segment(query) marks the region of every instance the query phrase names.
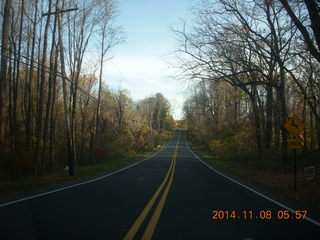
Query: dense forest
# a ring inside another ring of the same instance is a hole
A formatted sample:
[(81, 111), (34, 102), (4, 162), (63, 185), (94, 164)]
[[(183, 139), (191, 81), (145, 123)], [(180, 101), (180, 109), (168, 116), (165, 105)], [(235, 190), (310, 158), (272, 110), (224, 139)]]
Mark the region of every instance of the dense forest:
[(320, 144), (320, 86), (319, 82), (320, 58), (320, 18), (319, 14), (320, 6), (319, 1), (309, 0), (305, 1), (217, 0), (207, 0), (192, 8), (190, 22), (184, 24), (180, 27), (172, 30), (179, 45), (174, 56), (179, 60), (174, 64), (179, 71), (179, 78), (188, 79), (191, 83), (191, 88), (189, 96), (184, 106), (184, 110), (190, 135), (193, 140), (219, 156), (226, 158), (240, 157), (244, 158), (252, 156), (256, 162), (260, 163), (273, 157), (277, 163), (286, 164), (291, 155), (288, 146), (288, 138), (292, 137), (283, 126), (291, 115), (295, 114), (305, 123), (306, 127), (301, 133), (300, 137), (303, 142), (302, 153), (319, 152)]
[(133, 101), (126, 89), (111, 90), (107, 85), (109, 79), (105, 79), (104, 70), (113, 53), (112, 49), (124, 41), (123, 30), (114, 23), (117, 16), (117, 2), (112, 0), (48, 0), (22, 1), (7, 0), (1, 2), (1, 37), (0, 128), (0, 164), (1, 174), (15, 178), (23, 176), (40, 175), (63, 169), (67, 166), (70, 175), (74, 174), (75, 166), (93, 164), (118, 156), (132, 154), (154, 149), (169, 135), (172, 128), (173, 120), (168, 100), (160, 93), (138, 101)]

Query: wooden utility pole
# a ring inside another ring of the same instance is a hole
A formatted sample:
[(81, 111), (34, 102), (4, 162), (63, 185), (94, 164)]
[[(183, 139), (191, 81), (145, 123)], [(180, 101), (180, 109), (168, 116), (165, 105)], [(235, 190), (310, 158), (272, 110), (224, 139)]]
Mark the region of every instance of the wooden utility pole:
[(62, 83), (63, 94), (64, 106), (64, 111), (66, 128), (67, 136), (68, 158), (68, 161), (69, 175), (72, 176), (74, 175), (75, 151), (75, 144), (74, 139), (72, 136), (70, 120), (70, 115), (68, 105), (68, 95), (66, 87), (66, 81), (67, 77), (65, 68), (65, 64), (64, 49), (62, 35), (62, 13), (77, 10), (77, 8), (68, 9), (64, 10), (61, 10), (57, 7), (55, 12), (50, 12), (43, 14), (43, 16), (53, 14), (57, 14), (58, 16), (58, 37), (60, 56), (61, 63)]

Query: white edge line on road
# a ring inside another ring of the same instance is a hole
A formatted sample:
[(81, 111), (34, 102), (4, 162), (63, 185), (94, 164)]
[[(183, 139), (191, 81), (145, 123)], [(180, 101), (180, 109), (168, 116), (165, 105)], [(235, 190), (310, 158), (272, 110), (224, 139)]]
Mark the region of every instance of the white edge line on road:
[(104, 178), (111, 176), (115, 174), (123, 171), (134, 166), (146, 161), (147, 160), (153, 157), (160, 152), (165, 149), (167, 145), (171, 142), (172, 139), (175, 134), (175, 132), (174, 132), (171, 137), (167, 144), (161, 149), (150, 156), (146, 158), (141, 160), (138, 162), (110, 173), (97, 178), (96, 178), (86, 181), (76, 184), (75, 184), (65, 187), (50, 191), (39, 194), (33, 195), (32, 196), (23, 198), (8, 202), (0, 204), (0, 208), (3, 207), (10, 205), (28, 200), (46, 195), (61, 191), (65, 190), (79, 186), (93, 182), (97, 181)]
[[(227, 176), (214, 168), (203, 161), (193, 152), (189, 146), (188, 142), (186, 140), (186, 144), (188, 148), (197, 159), (209, 168), (218, 174), (241, 186), (246, 189), (268, 200), (277, 205), (290, 211), (295, 213), (297, 211), (293, 209), (271, 198), (249, 187)], [(320, 222), (317, 221), (309, 217), (304, 218), (304, 219), (318, 226), (320, 226)]]

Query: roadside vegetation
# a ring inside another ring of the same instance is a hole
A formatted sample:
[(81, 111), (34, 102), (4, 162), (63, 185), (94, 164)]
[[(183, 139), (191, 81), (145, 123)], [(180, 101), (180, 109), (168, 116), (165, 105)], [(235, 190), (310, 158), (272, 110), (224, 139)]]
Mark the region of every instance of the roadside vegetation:
[[(209, 161), (219, 167), (231, 170), (246, 179), (257, 182), (275, 189), (283, 194), (300, 200), (307, 197), (306, 201), (319, 207), (320, 193), (319, 187), (320, 131), (320, 96), (319, 73), (320, 68), (319, 13), (320, 6), (318, 1), (271, 1), (249, 0), (240, 1), (228, 0), (206, 0), (192, 8), (189, 22), (173, 29), (178, 46), (174, 54), (178, 79), (189, 79), (190, 89), (188, 98), (184, 105), (185, 125), (188, 129), (190, 140), (209, 156)], [(297, 149), (297, 192), (293, 190), (294, 163), (293, 150), (288, 147), (288, 139), (293, 137), (283, 126), (294, 113), (304, 122), (305, 127), (296, 138), (300, 139), (303, 143), (302, 149)], [(315, 179), (305, 180), (304, 167), (315, 167)]]
[(193, 143), (192, 146), (193, 151), (203, 160), (215, 168), (233, 177), (237, 177), (245, 182), (264, 188), (276, 195), (284, 197), (298, 203), (300, 207), (306, 207), (312, 209), (316, 209), (320, 212), (320, 194), (319, 190), (320, 178), (317, 174), (313, 180), (308, 180), (305, 178), (303, 169), (306, 165), (306, 162), (313, 165), (318, 169), (320, 168), (319, 160), (320, 156), (319, 153), (312, 153), (306, 156), (301, 154), (298, 158), (297, 187), (297, 191), (294, 191), (293, 184), (293, 158), (291, 153), (290, 163), (284, 168), (278, 164), (274, 164), (273, 166), (261, 164), (257, 167), (257, 159), (239, 155), (239, 157), (234, 156), (231, 158), (226, 158), (209, 150), (209, 149), (197, 143)]
[(0, 195), (3, 197), (9, 196), (15, 194), (29, 191), (33, 191), (47, 187), (52, 187), (57, 185), (66, 184), (83, 180), (92, 176), (96, 176), (99, 174), (106, 174), (109, 172), (114, 171), (121, 168), (139, 161), (148, 157), (152, 155), (156, 151), (163, 147), (168, 140), (167, 138), (162, 138), (163, 145), (158, 146), (154, 151), (146, 151), (142, 153), (135, 153), (129, 156), (120, 156), (102, 160), (100, 163), (91, 164), (86, 166), (77, 166), (74, 176), (69, 176), (68, 171), (64, 169), (57, 170), (51, 173), (35, 176), (26, 176), (18, 178), (12, 179), (7, 178), (1, 179), (0, 184)]
[(95, 173), (112, 169), (129, 164), (151, 152), (168, 139), (175, 123), (172, 116), (170, 103), (161, 92), (142, 99), (134, 101), (126, 89), (110, 89), (105, 72), (110, 60), (116, 52), (116, 46), (125, 40), (122, 28), (114, 23), (118, 13), (117, 0), (73, 0), (69, 1), (53, 0), (18, 1), (6, 0), (0, 3), (1, 12), (0, 17), (1, 56), (0, 83), (0, 192), (8, 192), (28, 189), (38, 185), (50, 185), (60, 182), (72, 180)]

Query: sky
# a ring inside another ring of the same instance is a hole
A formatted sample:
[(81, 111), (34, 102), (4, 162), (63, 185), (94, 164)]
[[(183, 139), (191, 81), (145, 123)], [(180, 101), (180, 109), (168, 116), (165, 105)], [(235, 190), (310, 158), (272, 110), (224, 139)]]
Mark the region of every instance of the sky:
[(118, 0), (119, 4), (118, 8), (120, 13), (116, 20), (116, 24), (121, 25), (126, 35), (126, 39), (124, 43), (115, 47), (113, 51), (113, 59), (107, 62), (104, 77), (106, 84), (113, 89), (117, 89), (121, 88), (128, 89), (132, 98), (136, 101), (160, 92), (169, 100), (172, 107), (172, 112), (175, 119), (181, 119), (183, 115), (182, 110), (184, 99), (185, 101), (186, 84), (173, 78), (174, 73), (173, 69), (169, 66), (168, 61), (172, 61), (172, 55), (170, 56), (177, 44), (174, 39), (170, 27), (179, 25), (182, 19), (187, 20), (188, 12), (188, 8), (191, 6), (192, 0)]

